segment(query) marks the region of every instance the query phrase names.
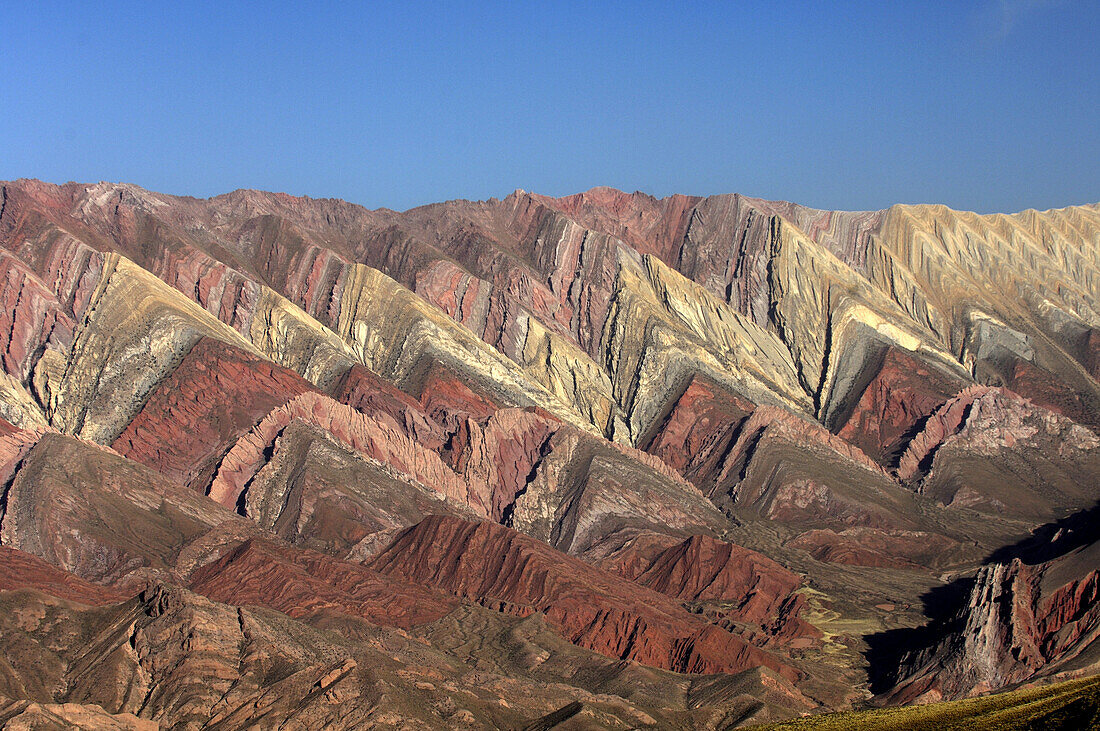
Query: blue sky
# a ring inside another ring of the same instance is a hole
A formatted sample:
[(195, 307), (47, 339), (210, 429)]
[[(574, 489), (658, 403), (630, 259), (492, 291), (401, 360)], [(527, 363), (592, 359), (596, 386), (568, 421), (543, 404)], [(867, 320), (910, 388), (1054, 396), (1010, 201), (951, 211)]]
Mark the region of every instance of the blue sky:
[(1093, 0), (984, 0), (944, 2), (508, 3), (363, 3), (348, 11), (348, 3), (56, 3), (0, 0), (0, 179), (36, 177), (55, 182), (129, 181), (161, 192), (206, 196), (244, 187), (343, 198), (372, 207), (405, 208), (442, 199), (502, 197), (516, 187), (559, 196), (603, 184), (657, 195), (737, 192), (827, 208), (872, 209), (898, 202), (936, 202), (987, 213), (1100, 201), (1100, 3)]

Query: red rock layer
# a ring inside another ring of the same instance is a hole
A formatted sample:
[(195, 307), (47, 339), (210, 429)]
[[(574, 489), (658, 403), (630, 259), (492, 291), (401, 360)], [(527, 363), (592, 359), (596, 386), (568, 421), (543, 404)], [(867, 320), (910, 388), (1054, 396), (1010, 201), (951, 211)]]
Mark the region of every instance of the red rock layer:
[(43, 434), (57, 432), (50, 428), (26, 429), (14, 429), (0, 436), (0, 485), (7, 485), (13, 478), (19, 468), (24, 457), (35, 445)]
[(950, 538), (925, 531), (899, 530), (880, 530), (863, 527), (855, 527), (842, 530), (818, 529), (805, 532), (787, 544), (807, 551), (816, 559), (823, 562), (857, 566), (905, 569), (909, 570), (935, 566), (958, 544)]
[(436, 620), (451, 611), (456, 604), (453, 598), (438, 592), (393, 578), (356, 564), (338, 560), (312, 551), (277, 545), (251, 538), (218, 560), (201, 568), (191, 576), (191, 589), (214, 600), (239, 606), (250, 605), (266, 606), (297, 618), (329, 611), (365, 618), (372, 623), (389, 626), (410, 627)]
[(885, 530), (919, 530), (923, 523), (914, 495), (900, 487), (884, 469), (861, 451), (817, 424), (775, 407), (761, 406), (749, 418), (725, 458), (717, 482), (707, 494), (727, 511), (746, 511), (800, 530), (862, 526)]
[(27, 378), (40, 350), (50, 342), (67, 345), (72, 341), (74, 322), (62, 309), (53, 291), (42, 282), (27, 266), (7, 252), (1, 252), (0, 257), (0, 362), (5, 372), (22, 379)]
[(922, 431), (915, 436), (900, 459), (897, 474), (900, 479), (909, 480), (924, 474), (931, 466), (931, 461), (937, 450), (955, 436), (969, 437), (972, 449), (979, 449), (987, 454), (998, 448), (1017, 448), (1033, 443), (1047, 435), (1060, 434), (1060, 452), (1093, 449), (1095, 440), (1087, 430), (1076, 426), (1058, 411), (1050, 410), (1006, 389), (975, 385), (967, 388), (934, 412), (926, 422)]
[(448, 446), (451, 464), (467, 481), (470, 491), (482, 494), (479, 502), (492, 507), (488, 516), (500, 522), (519, 495), (525, 491), (529, 481), (536, 477), (536, 470), (546, 457), (568, 443), (579, 439), (589, 444), (605, 444), (619, 454), (652, 470), (698, 497), (698, 491), (675, 470), (655, 456), (627, 446), (601, 441), (564, 425), (538, 408), (502, 408), (482, 422), (467, 418), (459, 422)]
[(647, 569), (659, 554), (683, 542), (674, 536), (649, 530), (628, 529), (614, 533), (586, 552), (584, 559), (605, 570), (633, 580)]
[(217, 461), (229, 446), (250, 429), (269, 411), (314, 388), (298, 374), (264, 359), (212, 338), (201, 338), (175, 370), (158, 385), (139, 412), (112, 445), (118, 453), (142, 463), (183, 484), (205, 490)]
[(291, 421), (298, 420), (327, 432), (335, 441), (364, 456), (388, 466), (398, 473), (484, 514), (489, 510), (482, 493), (472, 492), (464, 479), (448, 467), (437, 454), (412, 440), (396, 427), (380, 422), (317, 392), (306, 392), (270, 412), (232, 447), (219, 464), (209, 491), (210, 497), (224, 506), (233, 507), (247, 484), (269, 459), (268, 448)]
[(761, 627), (768, 634), (787, 641), (820, 639), (821, 633), (798, 617), (805, 604), (805, 597), (797, 592), (803, 584), (802, 578), (761, 554), (737, 545), (700, 535), (696, 535), (664, 551), (656, 557), (646, 569), (634, 578), (637, 583), (669, 596), (686, 601), (721, 603), (721, 611), (712, 611), (720, 622), (752, 623)]
[(20, 430), (3, 418), (0, 418), (0, 438), (12, 435)]
[(721, 465), (721, 461), (745, 420), (755, 408), (754, 404), (723, 389), (708, 379), (697, 374), (692, 376), (682, 394), (675, 400), (669, 412), (644, 447), (645, 451), (659, 458), (695, 484), (702, 485), (712, 483)]
[(1080, 579), (1071, 581), (1044, 596), (1039, 603), (1036, 622), (1038, 634), (1042, 639), (1040, 649), (1045, 659), (1063, 658), (1081, 642), (1095, 636), (1100, 625), (1100, 569), (1094, 569)]
[(444, 427), (450, 433), (456, 431), (461, 420), (467, 417), (479, 420), (486, 419), (500, 407), (486, 395), (475, 392), (472, 387), (438, 361), (434, 361), (427, 365), (426, 371), (415, 392), (418, 396), (425, 412)]
[(737, 602), (741, 613), (747, 621), (760, 622), (774, 616), (775, 609), (803, 584), (800, 577), (759, 553), (736, 545), (700, 535), (696, 535), (661, 553), (643, 573), (633, 578), (639, 583), (669, 596), (690, 601), (709, 600)]
[(1082, 339), (1082, 345), (1081, 349), (1083, 352), (1081, 360), (1088, 373), (1095, 380), (1100, 382), (1100, 330), (1090, 328)]
[(483, 493), (479, 501), (489, 507), (489, 517), (498, 522), (524, 489), (534, 470), (550, 447), (548, 441), (561, 425), (555, 421), (530, 411), (510, 408), (498, 411), (486, 421), (484, 427), (469, 418), (461, 422), (450, 443), (454, 468), (465, 477), (472, 490), (479, 490)]
[(912, 482), (919, 492), (948, 507), (973, 509), (989, 514), (1013, 515), (1025, 520), (1051, 519), (1093, 505), (1097, 498), (1093, 476), (1100, 470), (1100, 440), (1092, 430), (1003, 388), (968, 389), (929, 418), (925, 431), (917, 437), (899, 465), (899, 476)]
[(400, 429), (408, 436), (429, 449), (438, 450), (444, 446), (446, 436), (441, 428), (427, 415), (419, 402), (364, 366), (356, 364), (335, 385), (332, 395), (336, 400), (380, 421)]
[(418, 273), (414, 290), (419, 295), (436, 306), (457, 321), (466, 324), (472, 324), (484, 319), (490, 291), (488, 283), (474, 276), (450, 261), (441, 260), (436, 262), (429, 268)]
[(556, 551), (546, 544), (496, 524), (471, 522), (452, 517), (431, 516), (403, 533), (369, 564), (373, 569), (414, 582), (434, 586), (478, 603), (522, 616), (540, 611), (568, 641), (603, 654), (680, 672), (693, 673), (734, 672), (763, 665), (794, 679), (799, 673), (732, 634), (694, 618), (664, 596)]
[(836, 430), (838, 435), (858, 447), (881, 464), (889, 466), (914, 429), (937, 408), (965, 386), (960, 379), (949, 377), (906, 352), (891, 346), (885, 352), (881, 365), (861, 395), (852, 411)]
[(258, 530), (254, 525), (216, 506), (203, 496), (182, 487), (149, 468), (115, 454), (111, 449), (56, 433), (24, 431), (0, 439), (0, 453), (10, 454), (11, 440), (19, 438), (25, 451), (7, 477), (3, 508), (3, 544), (33, 554), (88, 581), (113, 586), (142, 585), (151, 575), (179, 568), (182, 553), (205, 550), (198, 545), (211, 532), (249, 534)]
[(1005, 386), (1035, 403), (1080, 423), (1094, 427), (1100, 427), (1100, 415), (1080, 392), (1071, 387), (1059, 376), (1022, 359), (1017, 359), (1008, 375)]
[[(271, 458), (276, 439), (293, 420), (325, 431), (333, 440), (363, 457), (381, 463), (394, 472), (468, 508), (480, 516), (502, 520), (535, 475), (537, 466), (556, 447), (550, 438), (564, 431), (561, 423), (537, 409), (502, 408), (480, 423), (467, 416), (457, 419), (447, 447), (439, 454), (406, 435), (388, 414), (375, 419), (319, 393), (307, 392), (270, 412), (225, 454), (210, 485), (209, 495), (223, 506), (234, 507), (248, 483)], [(609, 448), (655, 471), (694, 494), (695, 503), (707, 505), (698, 491), (658, 458), (625, 446), (609, 444)]]
[(690, 221), (692, 208), (700, 199), (692, 196), (676, 195), (662, 199), (656, 199), (643, 193), (628, 194), (611, 188), (594, 188), (588, 191), (560, 198), (531, 195), (533, 199), (552, 209), (565, 214), (590, 229), (607, 233), (629, 244), (640, 252), (654, 254), (666, 262), (672, 264)]
[(496, 273), (486, 272), (492, 278), (488, 281), (477, 278), (448, 261), (437, 261), (428, 269), (417, 273), (415, 292), (466, 326), (485, 341), (507, 354), (514, 355), (521, 351), (523, 323), (519, 315), (525, 311), (534, 313), (553, 332), (570, 338), (568, 327), (574, 310), (556, 296), (548, 287), (532, 277), (530, 272), (514, 267)]
[(58, 569), (32, 554), (6, 547), (0, 547), (0, 592), (30, 588), (63, 599), (89, 605), (102, 605), (115, 603), (127, 598), (124, 593), (112, 588), (89, 583), (67, 572)]
[(975, 400), (994, 391), (988, 387), (976, 385), (965, 389), (934, 412), (928, 419), (920, 433), (915, 436), (900, 459), (897, 471), (898, 477), (903, 480), (913, 479), (929, 466), (927, 463), (936, 449), (950, 437), (960, 431)]

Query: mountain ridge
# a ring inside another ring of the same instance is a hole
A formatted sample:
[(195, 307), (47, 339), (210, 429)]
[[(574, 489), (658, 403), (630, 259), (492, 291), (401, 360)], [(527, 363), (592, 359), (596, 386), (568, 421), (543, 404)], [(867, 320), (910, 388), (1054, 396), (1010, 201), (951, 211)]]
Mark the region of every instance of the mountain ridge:
[[(625, 726), (642, 719), (682, 728), (763, 722), (856, 704), (956, 697), (1097, 671), (1091, 643), (1100, 633), (1087, 560), (1051, 560), (1035, 569), (984, 563), (987, 557), (1100, 502), (1100, 204), (986, 217), (937, 206), (897, 206), (873, 212), (832, 212), (736, 195), (656, 198), (603, 187), (558, 199), (518, 191), (500, 200), (444, 202), (398, 212), (339, 201), (242, 190), (205, 199), (166, 196), (126, 184), (55, 185), (26, 180), (0, 184), (0, 476), (0, 545), (25, 552), (8, 584), (47, 592), (66, 583), (54, 573), (32, 582), (34, 559), (107, 593), (102, 597), (171, 596), (173, 605), (232, 619), (236, 597), (265, 608), (257, 626), (287, 626), (305, 645), (264, 639), (260, 655), (314, 656), (317, 632), (336, 632), (343, 656), (364, 658), (407, 635), (427, 655), (401, 649), (402, 661), (427, 675), (386, 675), (399, 702), (355, 694), (357, 719), (407, 715), (428, 727), (527, 723), (568, 706), (592, 723)], [(992, 639), (978, 650), (957, 636), (967, 617), (948, 621), (924, 603), (961, 577), (977, 577), (971, 614)], [(182, 725), (191, 714), (253, 719), (242, 705), (216, 710), (199, 695), (187, 707), (112, 700), (103, 711)], [(33, 668), (12, 667), (0, 696), (39, 704), (92, 703), (91, 694), (45, 691)], [(925, 628), (930, 635), (883, 688), (874, 644), (890, 632)], [(513, 709), (460, 700), (480, 662), (495, 667), (517, 701)], [(510, 547), (508, 572), (491, 588), (470, 567), (487, 561), (456, 535)], [(177, 683), (141, 658), (116, 666), (120, 683)], [(1031, 597), (1033, 614), (997, 619), (984, 598), (1014, 592)], [(1031, 632), (1048, 646), (1021, 666), (1009, 660), (1013, 639)], [(573, 674), (583, 667), (611, 689), (609, 697), (585, 696)], [(96, 613), (49, 608), (71, 626), (99, 627)], [(996, 671), (976, 679), (957, 669), (978, 654)], [(607, 586), (661, 605), (619, 607)], [(54, 606), (18, 591), (0, 594), (18, 607)], [(645, 691), (636, 697), (612, 678), (629, 671)], [(432, 569), (441, 560), (465, 568), (444, 581)], [(85, 662), (55, 647), (51, 668)], [(380, 599), (386, 581), (404, 582), (389, 603)], [(274, 675), (253, 687), (259, 695), (279, 687)], [(737, 663), (718, 662), (721, 647), (736, 648)], [(379, 556), (400, 576), (376, 576)], [(219, 627), (220, 643), (241, 630)]]

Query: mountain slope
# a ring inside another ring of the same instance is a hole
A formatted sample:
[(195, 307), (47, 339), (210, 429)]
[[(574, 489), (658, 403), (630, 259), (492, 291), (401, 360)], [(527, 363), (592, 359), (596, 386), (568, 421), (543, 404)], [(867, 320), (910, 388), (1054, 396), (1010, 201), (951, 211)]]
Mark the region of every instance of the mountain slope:
[[(655, 198), (602, 188), (558, 199), (517, 191), (502, 200), (453, 201), (400, 212), (245, 190), (204, 200), (167, 196), (126, 184), (62, 185), (23, 180), (0, 184), (0, 540), (10, 565), (4, 597), (26, 603), (21, 587), (69, 602), (146, 608), (153, 595), (204, 608), (227, 639), (241, 628), (219, 625), (252, 610), (299, 639), (255, 651), (293, 656), (246, 671), (249, 699), (284, 691), (322, 720), (312, 678), (334, 654), (381, 653), (395, 638), (414, 636), (431, 661), (404, 647), (384, 683), (397, 703), (357, 694), (355, 719), (413, 717), (425, 725), (502, 725), (578, 717), (593, 723), (724, 727), (863, 703), (963, 696), (1050, 676), (1092, 672), (1096, 597), (1089, 540), (1040, 559), (1005, 552), (1100, 503), (1100, 205), (985, 217), (934, 206), (897, 206), (881, 212), (831, 212), (739, 196)], [(100, 704), (120, 724), (152, 719), (177, 725), (206, 712), (230, 727), (259, 722), (246, 701), (190, 704), (191, 681), (140, 664), (98, 681), (67, 647), (50, 647), (51, 665), (76, 684), (102, 682), (126, 695), (153, 687), (178, 701)], [(10, 714), (91, 713), (92, 694), (31, 691), (33, 667), (5, 668)], [(513, 708), (460, 707), (458, 691), (485, 665)], [(111, 637), (103, 652), (128, 654), (103, 612), (65, 606), (55, 611)], [(909, 641), (907, 657), (884, 657), (883, 637)], [(421, 714), (422, 682), (441, 690)], [(590, 676), (608, 692), (580, 694)], [(180, 648), (182, 666), (203, 661)]]

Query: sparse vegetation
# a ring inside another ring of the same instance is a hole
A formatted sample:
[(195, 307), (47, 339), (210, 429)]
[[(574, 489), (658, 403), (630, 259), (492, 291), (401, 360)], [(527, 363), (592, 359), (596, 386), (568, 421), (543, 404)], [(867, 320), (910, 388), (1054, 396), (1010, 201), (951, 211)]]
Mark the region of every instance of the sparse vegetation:
[(828, 714), (769, 725), (755, 727), (761, 730), (838, 731), (857, 729), (884, 731), (952, 731), (966, 729), (982, 729), (986, 731), (1031, 731), (1067, 729), (1079, 730), (1100, 728), (1100, 675), (1085, 679), (1069, 681), (962, 700), (916, 706)]

